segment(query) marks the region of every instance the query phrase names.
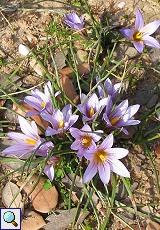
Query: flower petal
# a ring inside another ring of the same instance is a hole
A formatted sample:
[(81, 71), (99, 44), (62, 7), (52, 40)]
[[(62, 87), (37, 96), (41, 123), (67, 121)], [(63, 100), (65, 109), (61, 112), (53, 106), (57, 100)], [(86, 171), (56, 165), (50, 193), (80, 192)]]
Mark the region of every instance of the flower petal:
[(127, 121), (131, 118), (132, 118), (135, 113), (137, 113), (137, 112), (139, 109), (140, 105), (136, 104), (138, 105), (135, 105), (129, 106), (124, 116), (123, 117), (123, 121)]
[(103, 141), (99, 147), (101, 149), (105, 149), (103, 150), (111, 148), (113, 145), (113, 134), (112, 133), (108, 135)]
[(127, 39), (132, 40), (132, 36), (134, 32), (134, 30), (133, 29), (129, 29), (123, 28), (121, 30), (120, 28), (120, 32), (124, 35), (122, 36), (125, 36)]
[(54, 169), (53, 165), (46, 165), (44, 169), (44, 172), (51, 181), (53, 181), (54, 177)]
[(16, 141), (17, 142), (22, 144), (22, 142), (23, 142), (29, 137), (25, 135), (26, 134), (15, 132), (9, 132), (8, 134), (7, 132), (7, 137), (11, 139)]
[(160, 48), (160, 43), (154, 38), (148, 35), (144, 35), (146, 36), (143, 36), (143, 40), (145, 45), (152, 46), (150, 47)]
[(136, 13), (135, 27), (135, 29), (139, 31), (142, 27), (143, 29), (144, 24), (144, 20), (141, 12), (137, 6)]
[(125, 114), (126, 111), (128, 107), (128, 100), (126, 100), (128, 99), (124, 100), (117, 106), (115, 108), (111, 114), (110, 116), (110, 120), (112, 118), (118, 118)]
[(109, 159), (120, 159), (124, 157), (128, 154), (129, 151), (127, 149), (121, 148), (109, 148), (111, 149), (107, 149), (107, 153), (109, 154)]
[(108, 183), (110, 179), (110, 166), (108, 162), (103, 163), (105, 164), (99, 164), (98, 167), (99, 175), (101, 180), (104, 184), (108, 184)]
[(78, 140), (75, 140), (71, 145), (70, 149), (71, 148), (73, 150), (80, 150), (78, 149), (82, 146), (81, 145)]
[(22, 145), (19, 144), (15, 145), (8, 147), (1, 152), (4, 154), (14, 154), (19, 156), (20, 158), (27, 154), (31, 153), (35, 148), (26, 144), (27, 145)]
[(142, 53), (144, 48), (144, 44), (143, 41), (139, 41), (141, 42), (133, 42), (134, 47), (136, 48), (139, 53)]
[(129, 172), (122, 162), (118, 160), (114, 159), (109, 159), (108, 162), (109, 162), (111, 171), (112, 171), (121, 176), (126, 177), (130, 177), (130, 173)]
[(144, 26), (140, 31), (142, 34), (146, 35), (150, 35), (154, 33), (158, 28), (160, 25), (160, 20), (156, 20), (158, 21), (154, 21)]
[(25, 118), (26, 118), (36, 115), (40, 113), (37, 109), (37, 112), (36, 110), (32, 110), (30, 111), (25, 114)]
[(77, 139), (81, 139), (80, 138), (82, 134), (82, 132), (78, 129), (73, 127), (69, 129), (70, 132), (73, 137)]
[(28, 136), (35, 138), (35, 135), (33, 134), (35, 134), (32, 128), (32, 127), (26, 119), (21, 116), (18, 116), (18, 118), (22, 132)]
[(92, 162), (90, 162), (83, 176), (83, 183), (87, 183), (88, 182), (94, 177), (97, 172), (97, 166), (93, 160)]

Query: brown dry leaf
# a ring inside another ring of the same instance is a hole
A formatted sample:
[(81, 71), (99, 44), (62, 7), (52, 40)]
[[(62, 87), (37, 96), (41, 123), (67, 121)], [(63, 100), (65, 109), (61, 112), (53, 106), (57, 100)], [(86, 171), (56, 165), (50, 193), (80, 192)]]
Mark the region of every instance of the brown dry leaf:
[(63, 75), (61, 75), (60, 78), (59, 76), (60, 82), (62, 89), (66, 95), (67, 95), (70, 100), (72, 100), (76, 105), (79, 101), (79, 97), (75, 90), (73, 85), (71, 81), (67, 76)]
[[(130, 225), (130, 227), (131, 227), (135, 230), (140, 230), (139, 226), (134, 224)], [(130, 230), (130, 228), (128, 227), (126, 227), (122, 230)], [(146, 230), (146, 228), (142, 227), (141, 226), (141, 230)]]
[[(13, 111), (17, 112), (20, 115), (25, 116), (25, 114), (31, 110), (33, 110), (33, 108), (29, 105), (22, 101), (20, 102), (19, 103), (20, 107), (17, 107), (17, 105), (13, 104)], [(46, 129), (49, 125), (49, 123), (43, 119), (42, 119), (40, 115), (33, 115), (35, 116), (31, 116), (31, 117), (37, 124), (38, 125), (44, 129), (45, 131)], [(40, 135), (42, 133), (40, 129), (38, 130), (39, 132)], [(24, 111), (20, 108), (21, 106), (24, 110)]]
[(160, 224), (153, 221), (150, 221), (147, 226), (146, 229), (147, 230), (159, 230), (160, 228)]
[(5, 105), (6, 100), (0, 100), (0, 107), (3, 107), (4, 103)]
[[(32, 202), (32, 204), (35, 210), (40, 211), (38, 212), (46, 213), (50, 212), (53, 208), (55, 208), (58, 202), (58, 193), (55, 187), (56, 186), (53, 186), (48, 190), (43, 189), (44, 184), (47, 178), (41, 177), (39, 182), (33, 191), (29, 196)], [(27, 194), (27, 195), (32, 191), (34, 184), (36, 184), (38, 180), (38, 175), (36, 174), (34, 174), (27, 184), (24, 186), (24, 190)], [(22, 185), (25, 181), (25, 179), (21, 180), (23, 181), (18, 181), (17, 184), (18, 186), (22, 186)]]
[[(5, 207), (18, 208), (23, 208), (22, 197), (20, 191), (19, 193), (19, 189), (17, 185), (11, 182), (7, 182), (7, 183), (3, 189), (2, 192), (2, 201), (5, 206)], [(18, 192), (18, 196), (17, 194)], [(15, 197), (16, 195), (16, 199)], [(14, 202), (13, 200), (14, 198)]]
[(23, 218), (22, 225), (22, 229), (25, 230), (36, 230), (43, 227), (43, 226), (47, 224), (45, 222), (41, 215), (33, 211), (28, 210), (27, 213), (25, 210), (25, 214), (26, 218), (24, 220)]
[[(89, 64), (87, 63), (83, 63), (79, 65), (78, 66), (78, 72), (80, 76), (89, 74), (90, 72)], [(72, 69), (70, 67), (66, 67), (62, 69), (59, 69), (58, 71), (59, 73), (66, 76), (70, 78), (72, 78)]]
[(157, 158), (160, 158), (160, 145), (158, 145), (157, 147), (156, 145), (155, 152), (156, 152)]

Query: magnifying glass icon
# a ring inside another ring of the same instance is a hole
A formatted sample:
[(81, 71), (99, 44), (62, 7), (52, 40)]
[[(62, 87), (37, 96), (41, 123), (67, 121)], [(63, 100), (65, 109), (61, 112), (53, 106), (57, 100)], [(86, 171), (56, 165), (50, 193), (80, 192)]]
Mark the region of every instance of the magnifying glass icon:
[(13, 212), (9, 211), (8, 211), (4, 213), (3, 218), (5, 222), (13, 224), (16, 228), (18, 225), (15, 220), (15, 216)]

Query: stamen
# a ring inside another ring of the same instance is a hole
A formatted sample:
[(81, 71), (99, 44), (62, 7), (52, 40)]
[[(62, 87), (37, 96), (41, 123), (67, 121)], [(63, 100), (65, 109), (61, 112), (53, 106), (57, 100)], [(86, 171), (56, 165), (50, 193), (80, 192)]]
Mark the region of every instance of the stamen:
[(113, 126), (117, 124), (117, 122), (121, 119), (118, 117), (116, 117), (112, 119), (111, 118), (110, 122)]
[(103, 163), (106, 159), (108, 155), (106, 151), (100, 149), (95, 153), (94, 157), (94, 161), (98, 164), (99, 163)]
[(133, 41), (138, 42), (140, 42), (142, 39), (142, 33), (138, 31), (135, 31), (133, 34)]
[(37, 143), (37, 141), (32, 139), (27, 139), (24, 141), (28, 144), (32, 145), (36, 145)]
[(90, 119), (95, 113), (95, 112), (93, 108), (90, 108), (89, 115)]
[(59, 123), (59, 128), (63, 128), (64, 126), (64, 121), (62, 119)]
[(42, 107), (46, 107), (46, 103), (43, 101), (42, 100), (41, 105)]
[(82, 146), (83, 144), (85, 148), (91, 147), (90, 146), (92, 142), (92, 140), (91, 136), (85, 135), (87, 136), (83, 136), (81, 142), (82, 140)]

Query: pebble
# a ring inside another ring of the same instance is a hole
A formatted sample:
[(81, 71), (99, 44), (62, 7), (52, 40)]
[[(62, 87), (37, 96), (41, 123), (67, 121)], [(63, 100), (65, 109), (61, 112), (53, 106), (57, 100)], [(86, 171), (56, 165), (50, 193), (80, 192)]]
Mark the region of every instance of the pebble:
[(151, 108), (155, 106), (157, 101), (159, 97), (158, 94), (154, 94), (150, 100), (149, 100), (147, 104), (147, 108)]
[(148, 101), (152, 99), (150, 98), (152, 98), (154, 94), (145, 90), (138, 90), (136, 94), (136, 102), (138, 105), (139, 103), (141, 107), (142, 106), (146, 104), (147, 104)]
[(120, 44), (115, 51), (114, 50), (113, 57), (116, 59), (114, 60), (119, 60), (124, 58), (126, 55), (130, 58), (133, 58), (137, 56), (138, 55), (139, 55), (137, 51), (134, 47), (125, 45), (126, 44)]

